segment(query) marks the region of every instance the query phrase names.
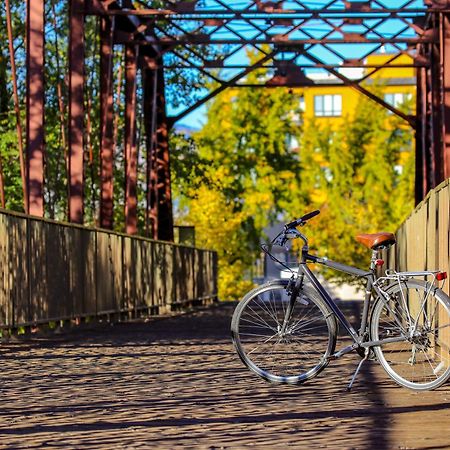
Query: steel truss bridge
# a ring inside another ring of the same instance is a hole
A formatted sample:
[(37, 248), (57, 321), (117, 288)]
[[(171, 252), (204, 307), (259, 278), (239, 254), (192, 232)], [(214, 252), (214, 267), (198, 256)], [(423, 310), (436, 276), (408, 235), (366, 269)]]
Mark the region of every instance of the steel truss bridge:
[[(248, 87), (247, 76), (262, 66), (270, 72), (271, 78), (262, 79), (259, 86), (274, 87), (310, 86), (315, 82), (307, 76), (312, 69), (328, 71), (341, 84), (350, 86), (399, 116), (416, 131), (416, 201), (423, 199), (429, 190), (450, 176), (450, 0), (404, 1), (310, 1), (214, 0), (192, 1), (70, 0), (68, 6), (69, 41), (68, 50), (68, 133), (69, 221), (83, 224), (85, 183), (83, 164), (86, 147), (85, 54), (86, 50), (85, 25), (89, 17), (95, 16), (99, 19), (100, 103), (100, 139), (101, 177), (100, 226), (107, 229), (113, 226), (114, 113), (114, 86), (113, 57), (120, 46), (125, 55), (124, 76), (125, 120), (124, 143), (126, 183), (125, 196), (126, 232), (132, 234), (137, 233), (137, 179), (136, 122), (142, 118), (146, 132), (146, 213), (152, 238), (173, 240), (172, 200), (170, 183), (168, 133), (172, 125), (228, 87)], [(44, 216), (44, 165), (45, 143), (44, 122), (45, 82), (44, 78), (45, 28), (45, 0), (32, 0), (27, 3), (27, 89), (26, 140), (23, 172), (26, 180), (26, 211), (37, 216)], [(406, 114), (368, 90), (364, 82), (378, 71), (412, 66), (417, 72), (417, 107), (415, 116)], [(195, 87), (195, 79), (202, 79), (212, 87), (209, 91), (198, 89), (190, 104), (168, 117), (166, 104), (170, 100), (166, 83), (169, 76), (184, 78)], [(383, 65), (369, 64), (367, 57), (383, 49), (393, 56)], [(364, 74), (358, 79), (349, 78), (343, 68), (365, 68)], [(144, 103), (141, 109), (137, 103), (136, 89), (140, 82)], [(400, 63), (401, 55), (411, 55), (411, 64)], [(252, 58), (243, 57), (250, 50)]]

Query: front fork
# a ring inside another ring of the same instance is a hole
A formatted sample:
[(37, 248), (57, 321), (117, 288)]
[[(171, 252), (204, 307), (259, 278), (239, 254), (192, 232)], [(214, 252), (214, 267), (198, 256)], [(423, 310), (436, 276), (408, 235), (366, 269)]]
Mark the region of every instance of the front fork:
[(290, 298), (288, 306), (285, 312), (283, 323), (280, 331), (281, 335), (285, 335), (287, 327), (293, 311), (296, 301), (303, 286), (304, 274), (302, 273), (296, 280), (292, 280), (287, 287), (288, 293), (290, 294)]

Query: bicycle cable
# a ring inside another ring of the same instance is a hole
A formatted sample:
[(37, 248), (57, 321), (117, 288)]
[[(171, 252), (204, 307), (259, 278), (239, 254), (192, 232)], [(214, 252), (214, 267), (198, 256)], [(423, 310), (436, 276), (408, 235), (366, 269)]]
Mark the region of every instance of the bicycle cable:
[[(291, 275), (295, 275), (295, 272), (289, 267), (285, 264), (270, 253), (268, 244), (261, 244), (260, 247), (263, 251), (266, 254), (274, 261), (282, 266), (288, 270), (293, 274)], [(281, 235), (283, 233), (280, 233), (277, 237)]]

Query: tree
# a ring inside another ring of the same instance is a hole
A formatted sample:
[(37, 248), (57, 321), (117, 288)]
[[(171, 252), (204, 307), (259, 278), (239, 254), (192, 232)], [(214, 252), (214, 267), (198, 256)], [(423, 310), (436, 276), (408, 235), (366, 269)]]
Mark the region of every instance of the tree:
[[(299, 125), (295, 121), (298, 101), (287, 89), (273, 89), (259, 88), (248, 90), (228, 90), (216, 97), (210, 105), (207, 115), (208, 121), (202, 130), (193, 136), (193, 142), (182, 146), (179, 137), (172, 141), (174, 182), (175, 190), (182, 198), (178, 200), (178, 206), (188, 206), (188, 211), (183, 217), (185, 221), (195, 224), (198, 244), (216, 250), (219, 255), (219, 289), (221, 298), (234, 298), (250, 286), (249, 271), (255, 258), (260, 254), (259, 243), (264, 230), (291, 201), (292, 193), (298, 191), (300, 172), (298, 155), (290, 150), (289, 137), (299, 134)], [(249, 76), (249, 83), (253, 82), (262, 74), (257, 72)], [(189, 157), (182, 160), (177, 158), (183, 150), (188, 152)]]
[[(221, 298), (237, 298), (251, 283), (248, 273), (259, 253), (258, 244), (263, 237), (265, 228), (274, 221), (290, 220), (314, 209), (320, 209), (322, 214), (312, 222), (307, 231), (313, 251), (351, 265), (367, 265), (371, 254), (353, 238), (359, 232), (395, 231), (413, 206), (414, 155), (411, 149), (411, 132), (396, 118), (366, 99), (362, 98), (353, 120), (348, 120), (346, 129), (334, 130), (313, 120), (300, 127), (294, 120), (298, 100), (284, 89), (228, 90), (210, 103), (205, 128), (188, 140), (178, 136), (171, 141), (176, 151), (173, 160), (174, 185), (180, 219), (195, 225), (199, 244), (219, 251), (219, 294)], [(288, 144), (289, 136), (298, 136), (299, 148), (296, 152)], [(325, 276), (346, 280), (345, 276), (325, 271)]]
[[(371, 254), (353, 238), (357, 233), (372, 233), (382, 231), (395, 231), (413, 207), (414, 171), (414, 153), (412, 149), (412, 131), (403, 125), (401, 121), (367, 99), (362, 98), (355, 113), (354, 119), (347, 121), (347, 127), (342, 130), (333, 130), (328, 127), (321, 127), (314, 121), (306, 125), (300, 140), (300, 159), (303, 172), (302, 187), (306, 204), (301, 200), (287, 209), (293, 216), (296, 209), (302, 210), (320, 209), (322, 213), (314, 222), (308, 230), (312, 246), (318, 253), (351, 265), (367, 266)], [(341, 280), (348, 278), (335, 272), (326, 273)], [(403, 105), (406, 110), (411, 105)]]

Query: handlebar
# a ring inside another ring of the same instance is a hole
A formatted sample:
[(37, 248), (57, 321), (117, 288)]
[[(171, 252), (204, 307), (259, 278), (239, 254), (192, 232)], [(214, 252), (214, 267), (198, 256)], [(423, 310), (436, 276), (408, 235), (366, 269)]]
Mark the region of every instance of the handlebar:
[(295, 228), (305, 225), (308, 220), (320, 214), (320, 210), (316, 210), (306, 214), (300, 218), (293, 221), (289, 223), (285, 224), (284, 229), (272, 240), (272, 244), (284, 246), (288, 240), (299, 238), (303, 240), (307, 247), (308, 242), (307, 238)]
[(314, 211), (306, 214), (300, 218), (293, 221), (285, 225), (285, 229), (294, 228), (306, 224), (307, 221), (316, 216), (320, 214), (320, 210), (316, 210)]

